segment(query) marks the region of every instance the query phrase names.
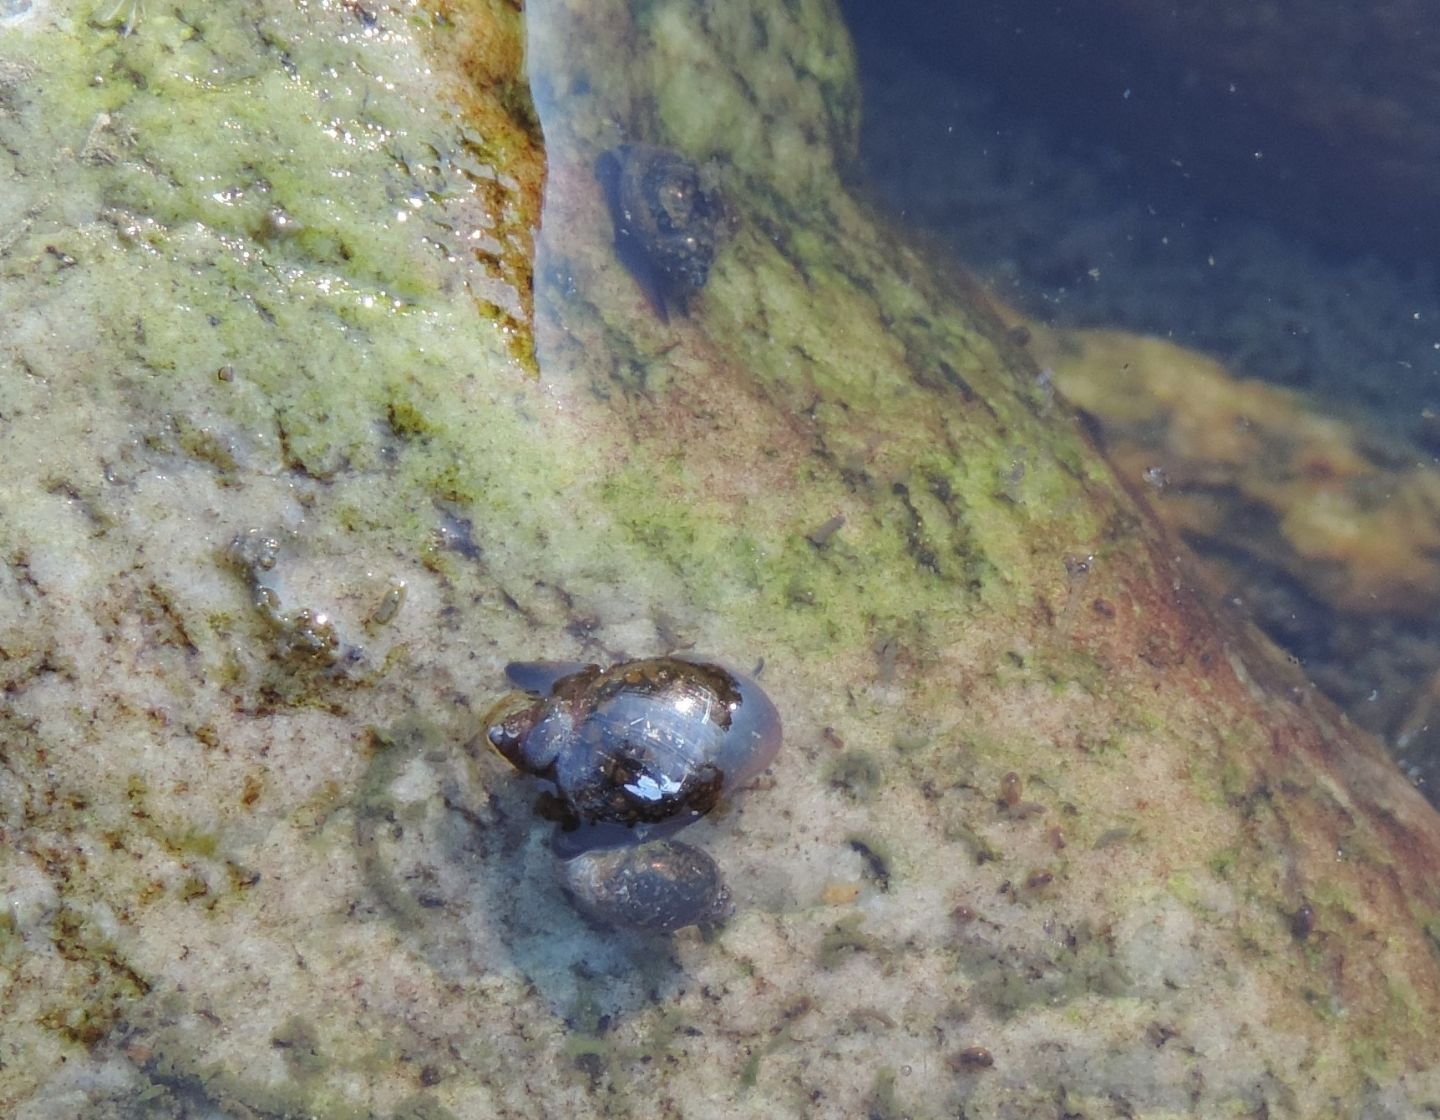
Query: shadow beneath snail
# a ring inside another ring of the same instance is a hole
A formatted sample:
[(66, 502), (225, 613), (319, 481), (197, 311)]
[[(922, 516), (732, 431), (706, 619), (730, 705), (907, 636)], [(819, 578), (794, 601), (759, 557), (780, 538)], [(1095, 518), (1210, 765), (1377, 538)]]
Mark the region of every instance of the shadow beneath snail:
[(668, 999), (684, 980), (667, 935), (643, 931), (606, 929), (596, 925), (577, 911), (561, 886), (551, 842), (552, 825), (535, 816), (536, 792), (513, 779), (505, 761), (487, 750), (468, 758), (432, 726), (410, 721), (376, 734), (374, 754), (355, 802), (355, 842), (365, 882), (371, 891), (373, 916), (389, 922), (439, 975), (472, 988), (478, 977), (518, 974), (572, 1027), (585, 1032), (601, 1021)]
[[(768, 765), (781, 745), (780, 716), (755, 679), (711, 662), (660, 656), (605, 667), (553, 662), (516, 662), (506, 668), (513, 690), (496, 699), (465, 752), (455, 750), (437, 729), (415, 720), (374, 735), (375, 752), (354, 804), (356, 842), (365, 879), (388, 917), (441, 974), (470, 984), (477, 975), (503, 973), (506, 961), (576, 1028), (668, 997), (682, 981), (670, 934), (687, 926), (711, 926), (730, 912), (730, 896), (719, 867), (703, 847), (715, 828), (712, 811)], [(688, 843), (672, 838), (683, 829)]]

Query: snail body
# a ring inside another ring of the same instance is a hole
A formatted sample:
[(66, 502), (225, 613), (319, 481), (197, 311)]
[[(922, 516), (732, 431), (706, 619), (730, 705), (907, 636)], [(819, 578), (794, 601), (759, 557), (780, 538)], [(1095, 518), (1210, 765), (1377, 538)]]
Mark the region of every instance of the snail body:
[(658, 316), (667, 322), (671, 306), (685, 314), (691, 299), (704, 285), (720, 245), (729, 228), (729, 213), (721, 194), (699, 166), (678, 153), (654, 145), (634, 143), (612, 148), (598, 158), (595, 170), (613, 219), (617, 255), (648, 297)]
[(608, 668), (566, 663), (513, 663), (506, 674), (519, 690), (499, 700), (486, 717), (486, 738), (514, 767), (548, 785), (560, 827), (552, 843), (568, 891), (586, 913), (631, 928), (671, 929), (720, 916), (727, 895), (718, 870), (706, 854), (666, 838), (697, 820), (772, 762), (781, 742), (781, 722), (775, 707), (753, 679), (717, 665), (670, 656), (621, 663)]
[(565, 833), (579, 833), (557, 846), (571, 850), (641, 842), (675, 832), (705, 815), (723, 798), (768, 765), (778, 750), (781, 734), (779, 715), (754, 680), (713, 664), (665, 657), (621, 663), (612, 667), (520, 663), (507, 668), (507, 676), (527, 690), (500, 701), (487, 721), (489, 742), (518, 769), (550, 783), (560, 803)]

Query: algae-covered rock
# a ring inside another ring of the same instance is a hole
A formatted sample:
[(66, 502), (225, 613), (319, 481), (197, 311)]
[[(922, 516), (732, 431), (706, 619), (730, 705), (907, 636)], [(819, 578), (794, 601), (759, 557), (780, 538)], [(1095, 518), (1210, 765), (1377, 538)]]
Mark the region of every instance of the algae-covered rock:
[[(540, 4), (527, 13), (531, 100), (520, 70), (521, 16), (511, 7), (149, 3), (116, 27), (74, 8), (35, 9), (0, 35), (4, 177), (0, 658), (1, 1112), (22, 1116), (1027, 1116), (1411, 1114), (1440, 1096), (1438, 821), (1370, 742), (1352, 733), (1263, 647), (1216, 630), (1171, 554), (986, 308), (854, 204), (839, 183), (857, 112), (848, 42), (829, 4)], [(686, 832), (725, 869), (737, 911), (721, 929), (652, 940), (590, 927), (564, 899), (531, 794), (476, 736), (510, 658), (617, 658), (699, 650), (758, 675), (785, 718), (787, 743), (762, 786)], [(664, 145), (694, 162), (727, 198), (728, 226), (704, 284), (668, 322), (621, 260), (595, 160), (620, 143)], [(539, 110), (548, 164), (530, 333), (530, 237), (539, 199)]]
[(1164, 340), (1107, 330), (1053, 331), (1030, 325), (1031, 352), (1051, 369), (1061, 390), (1098, 423), (1108, 457), (1137, 490), (1149, 493), (1158, 516), (1200, 552), (1221, 596), (1238, 605), (1304, 663), (1307, 673), (1359, 724), (1382, 735), (1433, 802), (1440, 795), (1439, 644), (1431, 622), (1440, 606), (1440, 471), (1434, 463), (1396, 453), (1360, 420), (1325, 415), (1314, 400), (1294, 391), (1235, 378), (1215, 360)]

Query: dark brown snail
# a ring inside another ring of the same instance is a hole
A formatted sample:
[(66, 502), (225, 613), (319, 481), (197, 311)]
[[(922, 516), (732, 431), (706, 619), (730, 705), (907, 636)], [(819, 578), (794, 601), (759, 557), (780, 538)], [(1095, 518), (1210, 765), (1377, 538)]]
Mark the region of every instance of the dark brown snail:
[(608, 668), (566, 663), (512, 663), (506, 676), (523, 691), (503, 698), (486, 717), (487, 738), (516, 768), (552, 784), (566, 832), (578, 834), (560, 847), (574, 850), (644, 841), (675, 832), (710, 811), (720, 799), (765, 768), (780, 747), (780, 716), (755, 680), (717, 665), (671, 657), (624, 662)]
[(720, 191), (697, 165), (673, 151), (648, 144), (623, 144), (602, 154), (596, 162), (596, 176), (603, 189), (614, 222), (616, 254), (646, 294), (660, 319), (667, 321), (671, 306), (685, 314), (692, 296), (704, 286), (720, 244), (729, 229), (729, 213)]
[(727, 896), (717, 868), (704, 852), (664, 839), (705, 815), (722, 799), (765, 768), (775, 756), (782, 738), (778, 711), (753, 679), (717, 665), (672, 656), (620, 663), (609, 668), (567, 663), (513, 663), (506, 674), (520, 690), (499, 701), (485, 718), (487, 740), (518, 769), (549, 784), (560, 827), (552, 846), (563, 861), (561, 877), (583, 911), (614, 924), (649, 929), (671, 929), (719, 917)]

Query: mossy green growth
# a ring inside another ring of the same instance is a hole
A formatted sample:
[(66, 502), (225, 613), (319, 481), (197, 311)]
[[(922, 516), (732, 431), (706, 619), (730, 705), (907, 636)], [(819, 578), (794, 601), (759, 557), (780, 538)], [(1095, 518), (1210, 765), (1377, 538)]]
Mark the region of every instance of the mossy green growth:
[(715, 8), (688, 0), (647, 5), (637, 22), (653, 50), (655, 114), (666, 132), (685, 148), (699, 153), (722, 152), (736, 164), (777, 168), (793, 190), (827, 189), (829, 184), (809, 178), (830, 154), (830, 145), (817, 145), (805, 126), (811, 121), (823, 121), (831, 140), (846, 151), (859, 119), (853, 49), (825, 0), (801, 0), (772, 13), (747, 7)]
[[(458, 207), (480, 228), (499, 220), (475, 204), (477, 182), (494, 196), (494, 171), (480, 162), (461, 122), (425, 104), (427, 62), (411, 35), (364, 35), (358, 11), (334, 26), (288, 4), (252, 9), (151, 1), (133, 34), (98, 26), (62, 33), (38, 21), (0, 32), (0, 80), (17, 111), (0, 122), (13, 163), (10, 211), (25, 214), (1, 263), (11, 323), (40, 313), (58, 321), (84, 307), (84, 339), (107, 353), (111, 368), (92, 386), (92, 405), (111, 400), (152, 430), (145, 443), (237, 481), (247, 470), (289, 468), (318, 479), (387, 475), (390, 484), (354, 493), (373, 523), (407, 534), (417, 549), (431, 528), (421, 494), (474, 498), (515, 523), (524, 519), (520, 490), (547, 487), (558, 465), (541, 450), (520, 458), (510, 450), (527, 444), (524, 425), (512, 410), (491, 408), (499, 380), (525, 377), (479, 291), (498, 285), (455, 222)], [(58, 197), (47, 186), (58, 173), (67, 185)]]
[[(757, 45), (786, 75), (803, 56), (806, 100), (797, 111), (787, 90), (725, 84), (742, 60), (716, 57), (693, 71), (690, 94), (662, 82), (660, 118), (692, 119), (681, 104), (702, 103), (710, 120), (760, 119), (768, 162), (723, 131), (738, 211), (751, 223), (731, 251), (748, 269), (716, 281), (710, 311), (735, 367), (797, 400), (808, 376), (825, 443), (840, 458), (866, 454), (849, 416), (865, 413), (894, 461), (862, 483), (814, 460), (794, 480), (794, 508), (768, 505), (740, 524), (731, 501), (707, 496), (704, 468), (661, 439), (626, 448), (621, 466), (614, 438), (553, 440), (514, 398), (528, 382), (476, 291), (497, 282), (471, 248), (456, 215), (474, 216), (477, 183), (490, 181), (466, 126), (390, 88), (395, 80), (423, 86), (424, 60), (404, 37), (365, 37), (347, 24), (321, 32), (299, 9), (266, 8), (253, 21), (226, 7), (151, 2), (134, 34), (98, 27), (74, 36), (8, 31), (0, 51), (27, 58), (29, 78), (12, 83), (28, 128), (44, 127), (45, 142), (14, 136), (22, 181), (40, 181), (54, 150), (81, 153), (67, 171), (87, 220), (69, 221), (45, 206), (6, 259), (11, 279), (65, 254), (77, 267), (41, 270), (57, 309), (81, 306), (115, 358), (108, 391), (147, 428), (147, 445), (235, 482), (249, 471), (292, 470), (314, 480), (345, 483), (311, 533), (373, 534), (419, 556), (437, 532), (436, 502), (450, 502), (501, 538), (482, 542), (497, 570), (543, 557), (546, 581), (585, 594), (668, 568), (697, 618), (725, 618), (736, 633), (767, 633), (767, 645), (799, 650), (858, 645), (870, 631), (890, 631), (918, 649), (970, 610), (1007, 607), (1034, 563), (1029, 534), (1062, 516), (1065, 540), (1091, 537), (1070, 467), (1018, 432), (1035, 421), (1015, 412), (1010, 440), (965, 421), (963, 395), (941, 392), (942, 408), (960, 410), (936, 428), (933, 390), (895, 377), (886, 320), (926, 322), (901, 339), (908, 353), (948, 347), (947, 367), (991, 392), (980, 328), (894, 279), (886, 247), (843, 196), (833, 169), (768, 150), (803, 143), (779, 123), (825, 118), (839, 134), (853, 127), (850, 48), (825, 5), (778, 20)], [(660, 61), (713, 48), (715, 39), (694, 40), (685, 5), (655, 5), (641, 22)], [(825, 193), (816, 220), (789, 224), (803, 274), (756, 235), (758, 224), (791, 220), (805, 191)], [(859, 497), (868, 506), (819, 554), (804, 533)], [(652, 407), (664, 409), (672, 380), (664, 344), (636, 352), (654, 377)], [(890, 307), (851, 280), (869, 271)], [(801, 372), (792, 360), (797, 347), (818, 360)], [(557, 510), (584, 528), (557, 532)], [(606, 337), (627, 338), (623, 324), (606, 324)], [(835, 336), (824, 323), (854, 324)]]
[(457, 1120), (456, 1115), (429, 1096), (417, 1095), (402, 1103), (391, 1115), (392, 1120)]
[(292, 1016), (273, 1033), (270, 1041), (279, 1051), (291, 1076), (301, 1082), (312, 1080), (325, 1069), (327, 1063), (322, 1053), (319, 1034), (311, 1023), (299, 1016)]
[(863, 914), (852, 914), (839, 919), (821, 938), (817, 963), (821, 969), (828, 970), (839, 967), (851, 953), (863, 953), (882, 952), (882, 943), (862, 928)]
[(888, 1067), (877, 1070), (870, 1098), (868, 1115), (875, 1120), (899, 1120), (905, 1114), (897, 1099), (896, 1086), (896, 1072)]
[(852, 799), (866, 801), (874, 797), (881, 786), (885, 773), (881, 762), (872, 752), (861, 749), (849, 749), (835, 757), (825, 768), (824, 774), (830, 785)]

